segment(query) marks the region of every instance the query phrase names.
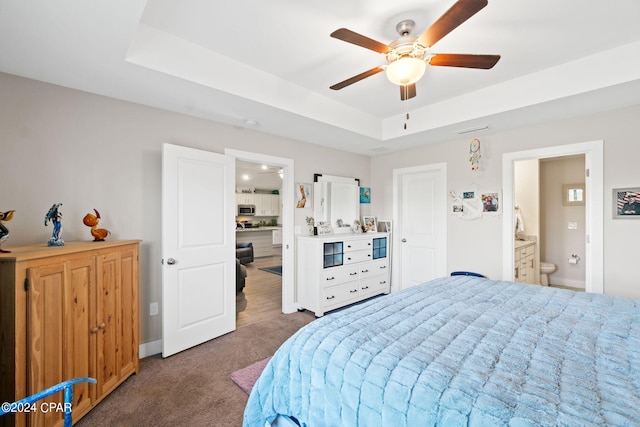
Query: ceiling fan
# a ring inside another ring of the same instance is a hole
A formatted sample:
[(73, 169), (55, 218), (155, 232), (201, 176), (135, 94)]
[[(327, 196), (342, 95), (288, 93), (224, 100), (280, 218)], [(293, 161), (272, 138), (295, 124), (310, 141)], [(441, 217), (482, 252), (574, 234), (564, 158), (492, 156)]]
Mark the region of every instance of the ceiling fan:
[(491, 69), (500, 59), (500, 55), (456, 54), (448, 54), (432, 53), (428, 50), (437, 42), (454, 29), (474, 15), (488, 4), (488, 0), (459, 0), (417, 38), (410, 35), (415, 25), (415, 21), (409, 20), (402, 21), (395, 27), (401, 37), (388, 45), (382, 43), (344, 28), (339, 29), (331, 33), (331, 37), (366, 48), (385, 55), (388, 65), (376, 67), (331, 86), (332, 90), (339, 90), (366, 78), (386, 70), (387, 76), (391, 82), (400, 86), (401, 100), (406, 100), (416, 96), (416, 83), (423, 75), (427, 65), (485, 69)]

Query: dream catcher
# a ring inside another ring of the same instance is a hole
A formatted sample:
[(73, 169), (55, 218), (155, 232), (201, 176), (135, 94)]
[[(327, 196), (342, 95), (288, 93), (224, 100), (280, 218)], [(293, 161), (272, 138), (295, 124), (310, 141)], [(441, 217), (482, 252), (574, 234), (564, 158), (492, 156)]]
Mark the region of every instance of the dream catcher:
[(471, 163), (471, 167), (472, 171), (479, 171), (479, 162), (481, 157), (480, 150), (480, 142), (476, 137), (470, 142), (469, 151), (469, 162)]

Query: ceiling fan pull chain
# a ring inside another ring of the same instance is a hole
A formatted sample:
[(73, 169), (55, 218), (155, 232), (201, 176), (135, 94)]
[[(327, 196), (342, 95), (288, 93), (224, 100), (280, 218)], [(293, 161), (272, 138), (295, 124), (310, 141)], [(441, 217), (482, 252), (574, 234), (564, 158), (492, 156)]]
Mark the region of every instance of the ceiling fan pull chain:
[(405, 108), (405, 120), (404, 127), (405, 131), (407, 129), (407, 125), (406, 121), (408, 121), (410, 117), (409, 115), (408, 108), (408, 102), (409, 98), (408, 95), (409, 89), (408, 85), (402, 86), (402, 88), (404, 92), (404, 96)]

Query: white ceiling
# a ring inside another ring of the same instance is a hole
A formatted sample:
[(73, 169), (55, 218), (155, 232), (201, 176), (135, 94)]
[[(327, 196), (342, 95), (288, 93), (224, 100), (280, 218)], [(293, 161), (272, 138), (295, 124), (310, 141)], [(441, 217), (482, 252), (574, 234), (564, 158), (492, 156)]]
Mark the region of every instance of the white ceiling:
[(307, 0), (250, 0), (227, 2), (204, 0), (0, 0), (0, 71), (99, 94), (314, 143), (371, 155), (457, 138), (456, 131), (486, 125), (490, 128), (479, 135), (527, 124), (638, 104), (640, 97), (640, 0), (553, 0), (489, 0), (489, 5), (433, 46), (432, 52), (501, 54), (501, 60), (491, 71), (430, 66), (417, 87), (418, 97), (401, 103), (398, 89), (381, 73), (339, 91), (330, 91), (329, 86), (368, 69), (385, 64), (381, 54), (328, 37), (331, 32), (342, 26), (387, 44), (397, 38), (395, 26), (402, 19), (414, 19), (418, 35), (449, 8), (455, 0)]
[(236, 187), (244, 187), (262, 190), (280, 190), (282, 187), (282, 179), (279, 174), (280, 169), (282, 168), (274, 166), (241, 161), (236, 161)]

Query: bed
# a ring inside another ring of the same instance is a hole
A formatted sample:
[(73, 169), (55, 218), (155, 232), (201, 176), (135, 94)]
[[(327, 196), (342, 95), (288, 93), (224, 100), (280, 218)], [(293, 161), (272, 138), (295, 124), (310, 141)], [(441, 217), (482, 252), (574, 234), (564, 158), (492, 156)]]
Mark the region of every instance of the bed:
[(474, 425), (545, 426), (636, 426), (640, 425), (640, 301), (466, 276), (437, 279), (416, 287), (374, 299), (322, 317), (305, 326), (283, 344), (268, 363), (251, 392), (244, 414), (244, 427), (261, 427), (287, 416), (304, 426), (455, 426)]

